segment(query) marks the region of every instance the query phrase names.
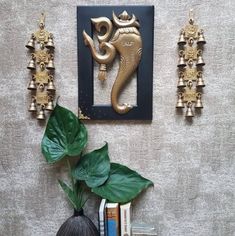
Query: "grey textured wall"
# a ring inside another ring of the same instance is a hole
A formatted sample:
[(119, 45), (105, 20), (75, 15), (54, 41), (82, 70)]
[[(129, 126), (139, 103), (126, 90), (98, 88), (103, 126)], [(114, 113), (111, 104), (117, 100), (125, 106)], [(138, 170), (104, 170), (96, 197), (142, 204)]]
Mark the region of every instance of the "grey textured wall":
[[(159, 236), (235, 236), (235, 165), (234, 161), (235, 151), (235, 39), (235, 0), (167, 0), (163, 1), (137, 0), (129, 0), (129, 4), (155, 4), (155, 23), (153, 119), (152, 123), (130, 122), (93, 122), (86, 125), (90, 134), (88, 150), (100, 147), (106, 139), (109, 143), (111, 160), (130, 166), (155, 182), (155, 188), (145, 192), (134, 201), (134, 219), (154, 224)], [(35, 27), (41, 10), (47, 13), (46, 25), (48, 30), (54, 33), (56, 46), (56, 83), (61, 104), (77, 113), (77, 66), (76, 43), (76, 5), (125, 4), (124, 0), (115, 1), (101, 0), (84, 1), (86, 0), (50, 1), (23, 0), (19, 1), (1, 0), (0, 7), (0, 130), (0, 236), (53, 236), (64, 220), (73, 213), (57, 182), (57, 178), (66, 178), (66, 169), (62, 163), (52, 166), (48, 166), (39, 150), (44, 128), (27, 111), (29, 100), (29, 92), (25, 89), (30, 78), (26, 66), (29, 58), (24, 46)], [(180, 28), (187, 22), (188, 11), (192, 6), (195, 10), (197, 23), (205, 30), (207, 42), (204, 58), (206, 62), (204, 78), (207, 85), (204, 90), (204, 108), (202, 114), (194, 118), (193, 123), (189, 123), (179, 114), (175, 112), (177, 74), (176, 67), (178, 57), (176, 44)], [(97, 223), (96, 214), (99, 200), (93, 196), (84, 210)]]

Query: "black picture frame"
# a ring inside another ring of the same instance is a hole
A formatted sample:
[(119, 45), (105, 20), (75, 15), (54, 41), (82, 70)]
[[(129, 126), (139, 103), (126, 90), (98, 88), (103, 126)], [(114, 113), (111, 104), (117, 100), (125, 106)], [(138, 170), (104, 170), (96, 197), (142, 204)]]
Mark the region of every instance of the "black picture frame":
[[(77, 6), (77, 21), (78, 65), (78, 99), (80, 119), (103, 120), (152, 120), (152, 98), (153, 76), (153, 55), (154, 23), (154, 6), (129, 6)], [(130, 14), (135, 14), (140, 23), (141, 26), (139, 30), (141, 34), (143, 46), (141, 60), (137, 70), (137, 106), (134, 106), (127, 114), (119, 114), (115, 112), (111, 105), (94, 105), (94, 95), (93, 60), (90, 50), (84, 43), (82, 31), (85, 30), (89, 35), (93, 35), (93, 27), (90, 19), (98, 17), (105, 16), (112, 20), (112, 12), (114, 11), (118, 15), (125, 10)]]

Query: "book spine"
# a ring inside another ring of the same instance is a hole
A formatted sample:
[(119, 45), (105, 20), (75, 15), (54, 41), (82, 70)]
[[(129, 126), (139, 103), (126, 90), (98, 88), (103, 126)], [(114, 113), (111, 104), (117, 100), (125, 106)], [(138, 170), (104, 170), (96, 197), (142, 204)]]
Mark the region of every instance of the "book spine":
[(99, 228), (100, 236), (106, 236), (105, 227), (106, 229), (105, 224), (106, 219), (105, 215), (106, 213), (105, 209), (106, 203), (106, 199), (102, 199), (99, 210)]
[(105, 233), (105, 228), (104, 221), (100, 221), (99, 224), (100, 236), (106, 236)]
[(107, 225), (107, 236), (120, 236), (119, 223), (119, 206), (118, 203), (116, 207), (109, 207), (107, 203), (106, 213)]
[(131, 205), (129, 202), (128, 204), (122, 205), (120, 207), (120, 214), (121, 230), (121, 236), (131, 236)]

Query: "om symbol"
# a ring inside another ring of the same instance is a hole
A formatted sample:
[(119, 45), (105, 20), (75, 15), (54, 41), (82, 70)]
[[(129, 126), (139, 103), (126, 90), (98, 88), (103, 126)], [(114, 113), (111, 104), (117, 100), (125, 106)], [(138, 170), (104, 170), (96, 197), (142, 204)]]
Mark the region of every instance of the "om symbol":
[[(140, 25), (134, 14), (133, 14), (131, 18), (125, 10), (117, 17), (113, 11), (113, 23), (111, 21), (110, 19), (106, 17), (92, 18), (91, 20), (97, 32), (101, 33), (101, 28), (106, 30), (103, 35), (97, 35), (99, 43), (99, 47), (105, 54), (97, 52), (94, 43), (93, 39), (83, 30), (83, 36), (85, 44), (89, 47), (93, 57), (96, 62), (100, 64), (98, 79), (102, 81), (106, 79), (106, 65), (112, 63), (117, 53), (119, 53), (120, 57), (118, 74), (117, 75), (111, 91), (111, 103), (113, 108), (117, 113), (121, 114), (125, 114), (132, 109), (132, 105), (127, 103), (121, 104), (118, 101), (121, 92), (124, 88), (126, 84), (130, 79), (132, 75), (136, 70), (140, 62), (142, 53), (142, 39), (140, 33), (138, 29)], [(117, 27), (113, 33), (113, 24)]]

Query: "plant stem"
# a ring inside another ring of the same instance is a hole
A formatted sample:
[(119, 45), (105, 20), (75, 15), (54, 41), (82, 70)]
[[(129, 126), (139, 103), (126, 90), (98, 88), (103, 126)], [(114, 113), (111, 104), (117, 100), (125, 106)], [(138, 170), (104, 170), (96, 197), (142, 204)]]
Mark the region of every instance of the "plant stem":
[(80, 206), (82, 207), (83, 191), (83, 188), (80, 184), (79, 194), (78, 201)]
[(71, 164), (70, 163), (69, 158), (65, 159), (67, 160), (67, 163), (69, 171), (69, 175), (71, 180), (72, 186), (72, 188), (75, 194), (77, 194), (77, 192), (75, 186), (75, 181), (72, 174)]
[(69, 176), (71, 180), (72, 188), (73, 191), (75, 196), (76, 196), (77, 202), (76, 206), (77, 204), (76, 210), (80, 210), (82, 207), (84, 203), (83, 194), (84, 194), (84, 190), (80, 182), (79, 184), (79, 181), (76, 181), (73, 176), (72, 174), (72, 170), (71, 165), (68, 157), (66, 160), (67, 161), (67, 165), (69, 170)]

